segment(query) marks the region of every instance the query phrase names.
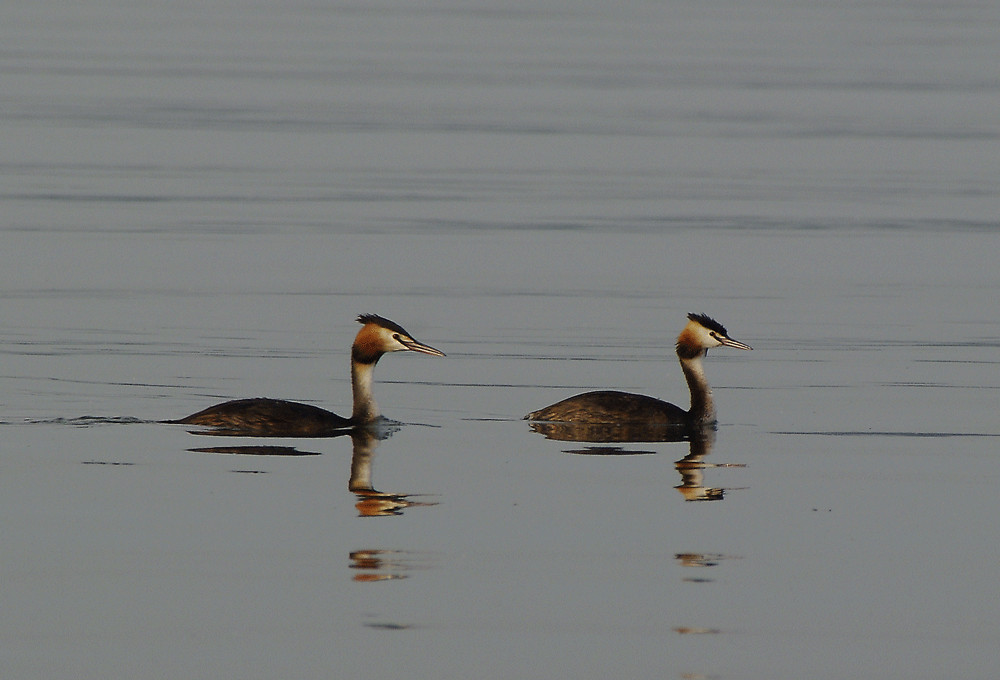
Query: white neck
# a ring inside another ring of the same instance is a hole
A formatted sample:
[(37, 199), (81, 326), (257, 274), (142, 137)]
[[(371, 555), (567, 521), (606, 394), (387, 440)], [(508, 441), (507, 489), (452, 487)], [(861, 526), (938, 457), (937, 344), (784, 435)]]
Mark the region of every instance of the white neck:
[(691, 405), (689, 414), (694, 424), (706, 424), (715, 422), (716, 416), (713, 398), (711, 389), (705, 377), (702, 359), (704, 353), (703, 351), (691, 359), (680, 358), (680, 362), (691, 393)]
[(379, 408), (372, 394), (373, 370), (376, 362), (368, 363), (361, 363), (352, 359), (351, 369), (353, 402), (353, 409), (351, 419), (357, 423), (367, 423), (377, 419), (380, 415)]

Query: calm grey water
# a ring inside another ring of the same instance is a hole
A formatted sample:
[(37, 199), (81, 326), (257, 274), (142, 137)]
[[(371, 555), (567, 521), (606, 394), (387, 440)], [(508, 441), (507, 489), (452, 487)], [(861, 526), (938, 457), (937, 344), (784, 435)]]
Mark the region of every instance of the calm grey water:
[[(5, 678), (650, 678), (992, 678), (1000, 629), (1000, 417), (1000, 237), (1000, 6), (993, 2), (639, 2), (426, 3), (16, 2), (0, 8), (0, 354), (0, 576), (0, 674)], [(754, 352), (713, 351), (706, 364), (721, 415), (717, 439), (702, 451), (682, 442), (599, 443), (547, 440), (519, 419), (524, 413), (588, 388), (615, 388), (688, 403), (672, 345), (690, 310), (711, 313)], [(386, 315), (449, 356), (391, 355), (378, 365), (376, 393), (385, 414), (404, 424), (383, 441), (209, 439), (163, 423), (227, 398), (267, 394), (349, 411), (348, 349), (361, 311)]]

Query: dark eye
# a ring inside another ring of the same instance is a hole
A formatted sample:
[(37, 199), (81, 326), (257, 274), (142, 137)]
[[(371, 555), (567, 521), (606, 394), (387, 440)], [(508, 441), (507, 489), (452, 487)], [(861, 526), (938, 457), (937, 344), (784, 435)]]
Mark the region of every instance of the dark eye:
[(392, 337), (397, 341), (400, 341), (400, 336), (398, 333), (394, 333)]

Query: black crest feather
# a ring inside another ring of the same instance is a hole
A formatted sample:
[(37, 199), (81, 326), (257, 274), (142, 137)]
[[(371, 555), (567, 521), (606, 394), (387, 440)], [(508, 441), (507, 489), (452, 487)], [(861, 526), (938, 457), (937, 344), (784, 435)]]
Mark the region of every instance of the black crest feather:
[(392, 321), (380, 316), (372, 314), (362, 314), (357, 317), (357, 322), (363, 325), (370, 324), (375, 324), (394, 332), (409, 337), (411, 336), (404, 328)]
[(704, 314), (689, 313), (688, 316), (689, 320), (693, 321), (728, 338), (728, 333), (724, 326), (710, 317)]

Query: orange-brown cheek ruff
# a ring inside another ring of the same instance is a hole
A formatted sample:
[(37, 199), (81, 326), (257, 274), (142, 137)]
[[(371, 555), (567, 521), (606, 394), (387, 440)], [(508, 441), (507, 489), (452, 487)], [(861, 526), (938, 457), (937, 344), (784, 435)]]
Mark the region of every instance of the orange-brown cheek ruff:
[(680, 359), (694, 359), (706, 350), (701, 346), (701, 342), (693, 331), (687, 326), (677, 338), (676, 347), (676, 353)]
[(384, 343), (382, 338), (372, 324), (367, 324), (358, 333), (352, 346), (352, 360), (362, 363), (373, 364), (377, 362), (385, 352), (383, 348)]

